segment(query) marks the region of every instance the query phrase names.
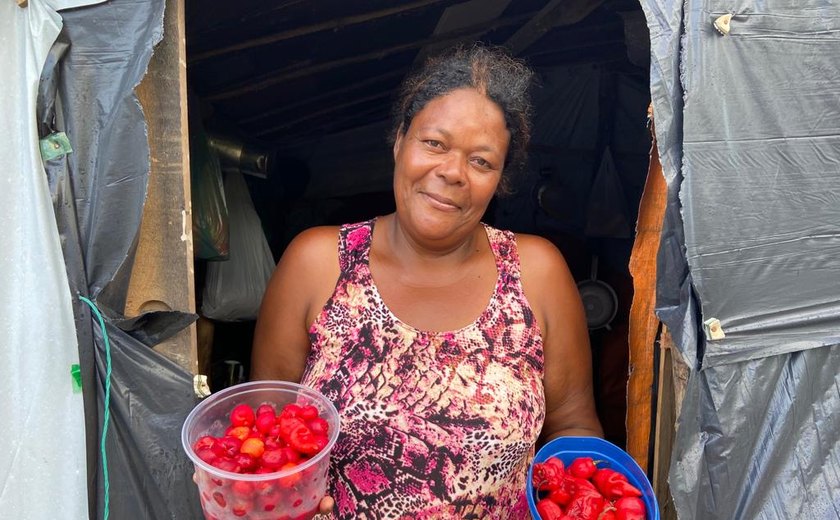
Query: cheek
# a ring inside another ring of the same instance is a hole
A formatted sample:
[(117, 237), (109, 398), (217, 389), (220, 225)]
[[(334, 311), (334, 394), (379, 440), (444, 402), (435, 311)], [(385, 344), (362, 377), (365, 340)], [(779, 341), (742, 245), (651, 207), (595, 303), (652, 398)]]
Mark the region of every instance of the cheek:
[(481, 180), (479, 189), (481, 198), (489, 201), (496, 193), (498, 189), (501, 177), (498, 175), (493, 175)]
[(399, 184), (405, 186), (423, 182), (426, 177), (435, 170), (436, 164), (433, 160), (419, 156), (403, 156), (401, 161), (394, 170), (395, 185)]
[(395, 201), (398, 207), (402, 207), (404, 202), (410, 197), (414, 183), (408, 171), (404, 168), (395, 168), (393, 174), (393, 178), (392, 182)]

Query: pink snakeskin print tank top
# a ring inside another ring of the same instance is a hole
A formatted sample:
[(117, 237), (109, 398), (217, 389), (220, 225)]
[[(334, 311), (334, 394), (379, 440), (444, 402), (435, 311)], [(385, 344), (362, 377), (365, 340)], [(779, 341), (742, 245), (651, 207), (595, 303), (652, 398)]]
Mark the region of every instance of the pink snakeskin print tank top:
[(339, 253), (341, 272), (335, 291), (310, 329), (311, 349), (301, 383), (319, 390), (332, 400), (340, 412), (342, 432), (331, 456), (330, 491), (336, 501), (337, 518), (368, 519), (528, 519), (525, 477), (545, 415), (543, 388), (543, 346), (540, 332), (519, 280), (519, 259), (513, 234), (484, 225), (496, 260), (498, 275), (495, 291), (486, 309), (471, 325), (451, 332), (420, 331), (401, 321), (384, 305), (369, 271), (369, 252), (375, 220), (341, 227)]

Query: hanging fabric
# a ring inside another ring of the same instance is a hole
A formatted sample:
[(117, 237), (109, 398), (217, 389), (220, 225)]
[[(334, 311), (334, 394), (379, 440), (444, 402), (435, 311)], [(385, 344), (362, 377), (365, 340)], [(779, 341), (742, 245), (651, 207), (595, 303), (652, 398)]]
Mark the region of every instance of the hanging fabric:
[(230, 228), (230, 251), (228, 261), (208, 262), (207, 275), (202, 304), (202, 314), (208, 318), (225, 321), (255, 320), (259, 311), (262, 299), (275, 265), (274, 259), (262, 229), (261, 223), (255, 209), (243, 173), (236, 171), (226, 173), (225, 184), (225, 194), (228, 205)]

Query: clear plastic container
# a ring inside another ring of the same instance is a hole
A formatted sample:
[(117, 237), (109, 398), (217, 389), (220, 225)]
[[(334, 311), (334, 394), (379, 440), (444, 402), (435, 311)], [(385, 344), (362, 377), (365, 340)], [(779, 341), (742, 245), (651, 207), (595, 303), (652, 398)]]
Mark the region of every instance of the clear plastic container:
[[(279, 518), (308, 519), (318, 513), (319, 502), (326, 494), (330, 453), (339, 434), (339, 415), (333, 404), (321, 394), (305, 386), (283, 381), (257, 381), (232, 386), (211, 395), (194, 408), (185, 421), (181, 435), (183, 447), (194, 464), (196, 481), (204, 514), (208, 520), (239, 520), (243, 518), (254, 520), (275, 520)], [(288, 470), (262, 474), (242, 474), (225, 471), (210, 465), (197, 456), (192, 447), (199, 438), (206, 435), (221, 437), (229, 425), (229, 413), (238, 404), (247, 404), (255, 409), (264, 403), (273, 404), (278, 413), (285, 404), (314, 405), (329, 425), (329, 438), (326, 447), (310, 459)]]

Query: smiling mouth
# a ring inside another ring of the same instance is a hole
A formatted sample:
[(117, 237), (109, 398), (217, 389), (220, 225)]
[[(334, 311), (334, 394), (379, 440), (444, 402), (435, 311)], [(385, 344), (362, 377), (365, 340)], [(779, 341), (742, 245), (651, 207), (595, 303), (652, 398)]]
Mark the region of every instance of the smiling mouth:
[(423, 194), (430, 202), (432, 206), (442, 209), (451, 211), (461, 209), (455, 202), (448, 198), (433, 194), (423, 192)]

